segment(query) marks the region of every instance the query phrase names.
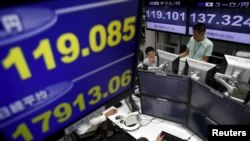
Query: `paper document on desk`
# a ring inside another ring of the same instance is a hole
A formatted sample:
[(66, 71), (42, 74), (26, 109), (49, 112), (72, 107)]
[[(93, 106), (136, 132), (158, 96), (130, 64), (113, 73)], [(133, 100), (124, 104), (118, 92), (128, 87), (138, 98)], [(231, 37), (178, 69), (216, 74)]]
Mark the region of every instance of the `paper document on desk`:
[(116, 110), (118, 109), (113, 106), (110, 107), (103, 112), (102, 113), (103, 115), (107, 113), (108, 111), (112, 109), (118, 111)]

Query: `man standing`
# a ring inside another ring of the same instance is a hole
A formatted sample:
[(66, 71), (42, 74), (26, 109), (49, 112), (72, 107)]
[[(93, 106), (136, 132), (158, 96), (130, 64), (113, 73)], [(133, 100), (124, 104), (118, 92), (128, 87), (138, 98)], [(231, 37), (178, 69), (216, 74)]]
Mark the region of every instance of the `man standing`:
[(182, 53), (181, 52), (180, 57), (184, 57), (188, 55), (188, 57), (194, 59), (203, 61), (207, 62), (212, 53), (213, 49), (213, 45), (212, 41), (209, 40), (205, 35), (206, 28), (205, 24), (201, 23), (198, 23), (193, 26), (193, 35), (190, 39), (187, 45), (187, 49)]

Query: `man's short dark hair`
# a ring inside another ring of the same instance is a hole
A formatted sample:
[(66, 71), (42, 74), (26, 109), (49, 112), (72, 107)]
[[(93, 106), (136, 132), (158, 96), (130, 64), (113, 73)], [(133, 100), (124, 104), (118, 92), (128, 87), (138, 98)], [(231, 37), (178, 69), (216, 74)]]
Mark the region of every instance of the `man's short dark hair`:
[(199, 32), (199, 33), (204, 32), (205, 34), (206, 28), (206, 27), (204, 23), (198, 23), (193, 26), (193, 30), (195, 30)]
[(145, 52), (146, 54), (151, 51), (155, 51), (155, 49), (151, 46), (150, 46), (146, 48)]
[(140, 138), (135, 141), (150, 141), (148, 139), (144, 137), (140, 137)]

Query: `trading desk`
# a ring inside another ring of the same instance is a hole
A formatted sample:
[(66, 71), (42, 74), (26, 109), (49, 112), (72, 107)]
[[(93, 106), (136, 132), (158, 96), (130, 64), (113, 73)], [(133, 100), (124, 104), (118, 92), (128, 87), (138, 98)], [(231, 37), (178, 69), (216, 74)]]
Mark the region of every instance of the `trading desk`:
[[(141, 120), (142, 118), (141, 125), (137, 129), (130, 131), (124, 129), (124, 125), (119, 122), (121, 120), (116, 120), (115, 117), (119, 115), (123, 116), (124, 117), (130, 113), (130, 111), (124, 100), (122, 100), (122, 106), (117, 109), (118, 110), (116, 114), (108, 117), (112, 122), (118, 126), (123, 129), (130, 135), (136, 139), (137, 139), (141, 137), (145, 137), (151, 141), (155, 141), (157, 137), (161, 132), (162, 131), (164, 131), (176, 136), (185, 140), (192, 141), (203, 141), (191, 131), (189, 130), (183, 125), (169, 121), (164, 120), (150, 116), (141, 114)], [(133, 97), (139, 107), (140, 109), (140, 103), (139, 98), (135, 97)]]

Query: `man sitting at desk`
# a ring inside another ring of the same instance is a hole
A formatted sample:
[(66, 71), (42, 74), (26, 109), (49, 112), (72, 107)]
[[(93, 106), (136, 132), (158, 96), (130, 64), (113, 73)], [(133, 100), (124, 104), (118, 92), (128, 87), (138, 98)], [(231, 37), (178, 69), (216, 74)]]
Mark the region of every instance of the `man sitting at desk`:
[(146, 48), (145, 52), (147, 56), (143, 61), (143, 64), (148, 65), (150, 67), (156, 67), (157, 65), (157, 57), (155, 53), (155, 49), (151, 46), (150, 46)]
[[(106, 121), (107, 117), (112, 115), (116, 113), (117, 111), (116, 109), (112, 108), (111, 109), (107, 111), (107, 112), (100, 116), (92, 119), (89, 121), (79, 126), (76, 131), (76, 133), (81, 139), (81, 135), (83, 135), (88, 132), (94, 130), (92, 129), (96, 129), (99, 125), (101, 123), (105, 121)], [(110, 135), (114, 133), (113, 132), (111, 133), (112, 132), (107, 132), (106, 136), (112, 136)]]

